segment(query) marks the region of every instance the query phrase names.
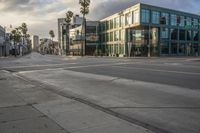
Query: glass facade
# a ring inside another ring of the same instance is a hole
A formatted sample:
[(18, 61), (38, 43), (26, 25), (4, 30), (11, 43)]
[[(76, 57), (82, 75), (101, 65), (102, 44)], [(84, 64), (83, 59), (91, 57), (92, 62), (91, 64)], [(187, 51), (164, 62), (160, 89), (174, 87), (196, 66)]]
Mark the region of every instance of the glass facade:
[(199, 23), (200, 25), (200, 20), (197, 16), (179, 12), (169, 10), (160, 8), (156, 9), (157, 8), (149, 8), (147, 5), (139, 9), (135, 8), (126, 10), (126, 12), (120, 12), (118, 16), (110, 17), (107, 21), (102, 22), (101, 27), (101, 39), (105, 44), (108, 42), (109, 46), (108, 48), (112, 54), (122, 54), (127, 55), (128, 44), (133, 44), (131, 51), (131, 56), (147, 56), (148, 51), (148, 47), (149, 43), (150, 45), (151, 56), (164, 55), (173, 55), (175, 56), (180, 55), (189, 56), (200, 55), (200, 29)]
[(159, 24), (160, 22), (160, 12), (156, 11), (152, 11), (152, 19), (151, 19), (153, 24)]
[(142, 14), (141, 21), (143, 23), (149, 23), (150, 21), (150, 11), (146, 9), (142, 9), (142, 13), (141, 16)]

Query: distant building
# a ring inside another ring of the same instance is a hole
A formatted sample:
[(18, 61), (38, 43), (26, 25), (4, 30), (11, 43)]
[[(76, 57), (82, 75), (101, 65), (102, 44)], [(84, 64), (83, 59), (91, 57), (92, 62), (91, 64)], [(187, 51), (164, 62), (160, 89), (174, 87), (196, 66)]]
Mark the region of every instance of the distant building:
[(0, 57), (3, 56), (8, 56), (9, 54), (10, 47), (8, 43), (5, 41), (7, 41), (6, 38), (6, 33), (5, 29), (1, 26), (0, 27)]
[(80, 15), (77, 15), (73, 17), (72, 20), (71, 24), (69, 25), (66, 23), (65, 18), (59, 18), (58, 21), (58, 41), (60, 46), (61, 52), (60, 50), (61, 54), (69, 54), (69, 29), (77, 27), (81, 25), (83, 21), (83, 18), (81, 17), (78, 16)]
[(34, 51), (38, 51), (39, 45), (39, 36), (35, 35), (33, 35), (32, 37), (31, 35), (31, 39), (32, 49)]
[(87, 21), (86, 32), (86, 44), (84, 44), (83, 40), (84, 40), (82, 35), (81, 34), (84, 29), (82, 25), (78, 27), (71, 29), (70, 30), (70, 54), (73, 55), (94, 55), (99, 53), (97, 52), (101, 52), (99, 46), (99, 41), (98, 30), (99, 22), (97, 21)]

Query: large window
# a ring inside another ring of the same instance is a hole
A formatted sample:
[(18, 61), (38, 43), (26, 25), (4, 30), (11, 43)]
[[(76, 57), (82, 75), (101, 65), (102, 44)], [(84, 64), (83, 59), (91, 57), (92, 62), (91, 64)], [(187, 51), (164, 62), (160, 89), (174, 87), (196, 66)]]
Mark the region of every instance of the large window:
[(114, 34), (114, 41), (118, 41), (119, 39), (119, 31), (115, 31)]
[(161, 42), (161, 54), (169, 54), (169, 43), (167, 42)]
[(180, 22), (179, 26), (184, 27), (185, 25), (185, 17), (184, 16), (180, 16)]
[(198, 27), (199, 23), (198, 25), (198, 19), (193, 19), (193, 24), (194, 28), (198, 28), (199, 26)]
[(121, 28), (124, 24), (124, 16), (120, 16), (120, 26)]
[(134, 13), (134, 24), (137, 23), (139, 23), (139, 10), (135, 10)]
[(160, 13), (156, 11), (152, 11), (152, 23), (155, 24), (159, 24), (160, 22)]
[(113, 32), (110, 32), (110, 42), (114, 41), (113, 40)]
[(191, 27), (192, 25), (192, 19), (189, 17), (187, 17), (186, 22), (187, 27)]
[(184, 43), (180, 43), (179, 46), (179, 55), (185, 55), (186, 53), (186, 44)]
[(179, 39), (184, 41), (185, 39), (186, 41), (186, 36), (185, 32), (186, 34), (185, 30), (180, 30), (179, 33)]
[(166, 26), (167, 25), (169, 25), (169, 14), (167, 13), (161, 13), (161, 17), (164, 17), (165, 19)]
[(168, 39), (169, 37), (169, 29), (167, 28), (161, 28), (161, 39)]
[(171, 40), (177, 40), (178, 38), (178, 30), (176, 29), (171, 29), (171, 33), (170, 31), (171, 35)]
[(199, 32), (197, 31), (193, 31), (193, 40), (195, 41), (199, 41)]
[(150, 15), (150, 11), (145, 9), (142, 9), (142, 20), (140, 20), (144, 23), (149, 23)]
[(116, 19), (116, 27), (119, 27), (120, 23), (120, 20), (118, 16)]
[(177, 50), (178, 46), (177, 43), (171, 43), (171, 54), (177, 54), (178, 50), (177, 52), (178, 48)]
[(113, 29), (114, 24), (113, 23), (113, 19), (111, 19), (110, 22), (110, 29)]
[(177, 15), (173, 14), (172, 13), (170, 17), (171, 19), (171, 25), (173, 26), (177, 26)]
[(126, 25), (130, 25), (131, 23), (131, 13), (127, 13), (125, 16), (125, 23)]
[(187, 36), (187, 40), (190, 41), (192, 40), (192, 33), (189, 29), (187, 32), (186, 30)]

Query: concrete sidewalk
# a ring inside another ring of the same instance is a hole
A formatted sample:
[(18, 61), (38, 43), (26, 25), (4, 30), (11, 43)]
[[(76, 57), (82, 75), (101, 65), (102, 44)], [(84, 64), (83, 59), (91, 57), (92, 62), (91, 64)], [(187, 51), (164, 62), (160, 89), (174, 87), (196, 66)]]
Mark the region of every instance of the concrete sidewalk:
[(82, 103), (75, 100), (64, 97), (54, 93), (44, 88), (46, 86), (41, 86), (37, 84), (21, 79), (12, 74), (5, 71), (0, 71), (0, 133), (70, 133), (133, 133), (152, 133), (152, 132), (142, 127), (135, 125), (116, 117)]

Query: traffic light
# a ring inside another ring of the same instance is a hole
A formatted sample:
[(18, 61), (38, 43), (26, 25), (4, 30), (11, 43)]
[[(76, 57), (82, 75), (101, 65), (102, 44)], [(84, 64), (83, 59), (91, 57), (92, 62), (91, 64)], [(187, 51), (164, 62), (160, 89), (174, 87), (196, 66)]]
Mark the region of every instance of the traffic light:
[(161, 18), (160, 16), (160, 24), (166, 25), (166, 17), (162, 16)]

